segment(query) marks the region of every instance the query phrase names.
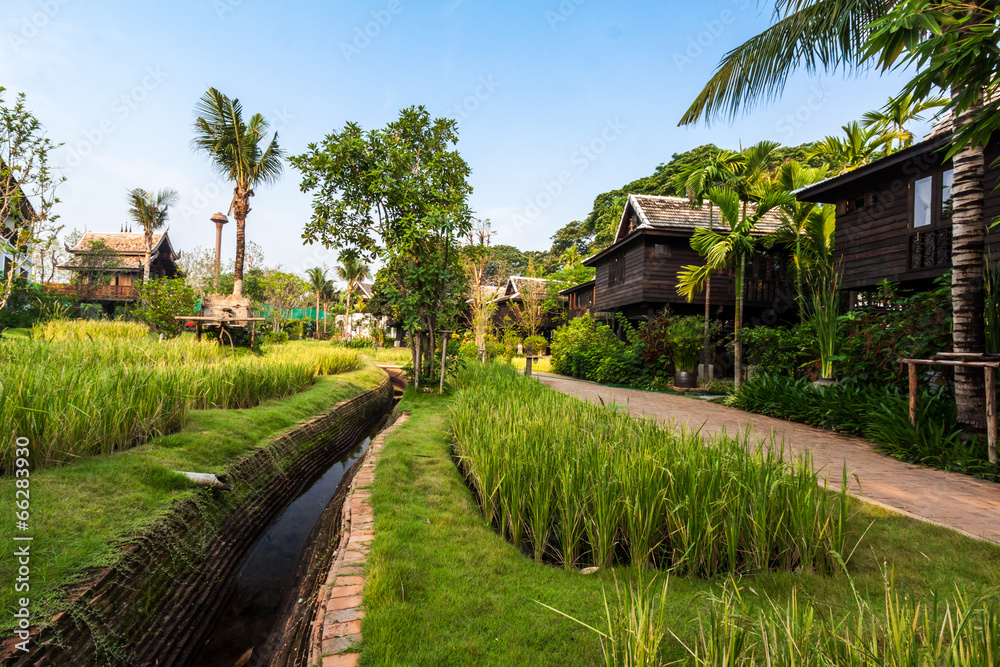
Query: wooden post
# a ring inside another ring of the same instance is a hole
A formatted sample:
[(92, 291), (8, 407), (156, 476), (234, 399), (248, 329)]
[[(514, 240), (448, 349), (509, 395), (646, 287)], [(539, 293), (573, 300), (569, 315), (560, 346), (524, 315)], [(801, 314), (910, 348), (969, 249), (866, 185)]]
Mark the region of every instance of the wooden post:
[(986, 396), (986, 404), (988, 439), (988, 458), (991, 463), (996, 463), (998, 459), (997, 444), (998, 420), (996, 400), (996, 368), (992, 367), (984, 368), (985, 374)]
[(917, 408), (918, 380), (917, 365), (912, 363), (908, 363), (909, 387), (909, 414), (911, 425), (915, 428), (917, 424)]
[(440, 386), (439, 393), (443, 395), (446, 373), (446, 354), (447, 352), (449, 332), (442, 332), (442, 350), (441, 367)]
[(422, 337), (419, 332), (415, 332), (415, 351), (416, 351), (414, 363), (414, 383), (416, 391), (420, 389), (420, 367), (422, 362), (421, 355), (421, 341)]
[(249, 327), (250, 325), (251, 339), (250, 350), (253, 351), (255, 342), (255, 323), (251, 322), (248, 322)]
[(532, 360), (533, 346), (530, 344), (528, 344), (526, 350), (526, 361), (524, 375), (529, 378), (532, 374)]
[(196, 339), (197, 341), (201, 341), (202, 331), (202, 324), (199, 320), (196, 323)]

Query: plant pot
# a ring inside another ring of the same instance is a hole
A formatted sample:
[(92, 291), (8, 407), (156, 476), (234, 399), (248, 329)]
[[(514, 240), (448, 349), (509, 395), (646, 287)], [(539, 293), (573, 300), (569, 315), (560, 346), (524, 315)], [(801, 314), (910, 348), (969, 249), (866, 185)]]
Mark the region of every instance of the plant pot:
[(676, 371), (674, 377), (674, 386), (678, 388), (697, 388), (697, 374), (692, 371)]
[(822, 392), (828, 387), (833, 386), (838, 384), (838, 381), (832, 378), (820, 378), (812, 382), (812, 386), (818, 391)]

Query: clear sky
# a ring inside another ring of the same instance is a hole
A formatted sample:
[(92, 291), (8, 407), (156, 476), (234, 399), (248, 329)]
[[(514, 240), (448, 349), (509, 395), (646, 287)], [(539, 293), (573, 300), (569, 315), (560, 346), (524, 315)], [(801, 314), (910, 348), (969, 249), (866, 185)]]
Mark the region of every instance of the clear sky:
[[(678, 129), (676, 122), (726, 51), (768, 26), (773, 3), (750, 0), (690, 2), (579, 0), (363, 0), (357, 1), (171, 0), (167, 2), (56, 0), (6, 0), (0, 8), (0, 77), (8, 103), (21, 91), (53, 140), (66, 143), (57, 156), (67, 175), (58, 210), (66, 227), (116, 232), (125, 220), (128, 188), (176, 188), (182, 202), (170, 212), (170, 234), (177, 249), (215, 245), (211, 213), (228, 208), (232, 189), (217, 181), (206, 159), (190, 150), (194, 104), (210, 85), (242, 101), (246, 112), (262, 112), (279, 131), (279, 143), (292, 155), (351, 120), (367, 128), (381, 127), (407, 106), (417, 104), (460, 121), (460, 151), (472, 168), (472, 209), (493, 221), (500, 243), (545, 250), (558, 227), (588, 214), (595, 195), (650, 173), (673, 154), (709, 142), (732, 149), (768, 138), (792, 145), (838, 132), (839, 126), (880, 105), (901, 87), (899, 77), (793, 77), (782, 99), (732, 123)], [(267, 263), (295, 271), (335, 261), (335, 252), (301, 245), (301, 230), (311, 211), (309, 196), (299, 192), (297, 172), (288, 167), (279, 185), (257, 192), (247, 224), (248, 238), (262, 245)], [(233, 227), (223, 240), (226, 253), (233, 255)]]

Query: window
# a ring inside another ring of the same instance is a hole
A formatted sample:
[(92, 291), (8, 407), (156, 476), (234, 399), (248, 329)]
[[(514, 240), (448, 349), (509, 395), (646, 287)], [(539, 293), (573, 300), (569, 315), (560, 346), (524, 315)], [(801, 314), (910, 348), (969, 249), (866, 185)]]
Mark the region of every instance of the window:
[(913, 227), (916, 228), (932, 225), (932, 208), (933, 176), (928, 176), (915, 182), (913, 192)]
[(611, 258), (609, 268), (609, 277), (608, 284), (610, 288), (624, 282), (625, 266), (625, 253), (620, 253)]
[(953, 175), (953, 170), (949, 169), (942, 173), (942, 181), (941, 194), (942, 198), (941, 209), (941, 218), (942, 222), (951, 222), (953, 211), (953, 197), (952, 193)]

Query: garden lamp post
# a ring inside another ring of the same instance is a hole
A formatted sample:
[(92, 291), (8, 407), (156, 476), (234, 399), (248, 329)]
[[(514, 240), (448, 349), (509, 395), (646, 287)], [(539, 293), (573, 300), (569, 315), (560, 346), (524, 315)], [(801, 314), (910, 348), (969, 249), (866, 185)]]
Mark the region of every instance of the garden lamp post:
[(215, 269), (215, 286), (217, 292), (218, 288), (218, 283), (221, 267), (221, 250), (222, 230), (224, 225), (228, 223), (228, 219), (226, 215), (218, 212), (211, 216), (211, 221), (215, 223), (216, 227)]

